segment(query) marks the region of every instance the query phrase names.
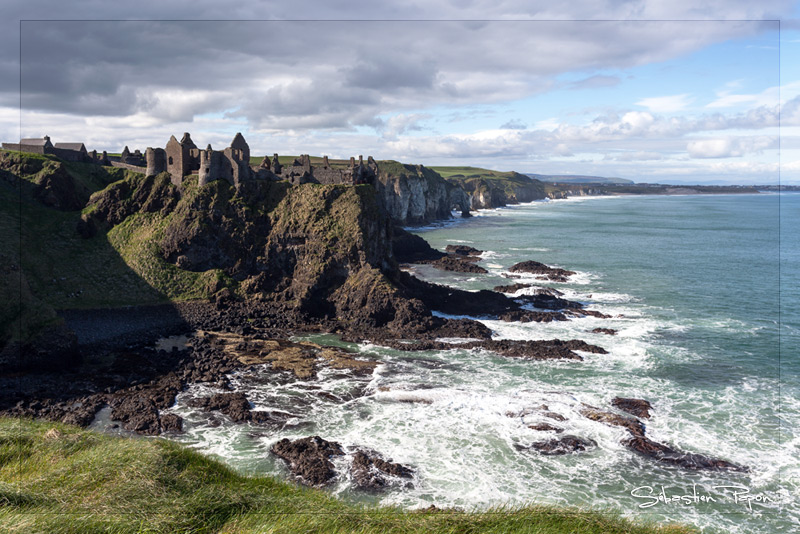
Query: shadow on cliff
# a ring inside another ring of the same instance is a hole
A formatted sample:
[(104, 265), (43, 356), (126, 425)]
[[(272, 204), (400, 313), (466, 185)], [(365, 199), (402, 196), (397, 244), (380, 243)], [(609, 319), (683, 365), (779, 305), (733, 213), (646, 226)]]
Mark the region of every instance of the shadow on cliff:
[[(89, 200), (91, 193), (132, 174), (121, 169), (109, 169), (94, 165), (70, 164), (47, 157), (2, 152), (0, 156), (0, 263), (0, 296), (4, 303), (0, 317), (0, 372), (34, 371), (45, 372), (72, 367), (80, 362), (81, 345), (111, 341), (126, 335), (125, 341), (147, 340), (165, 332), (181, 329), (185, 324), (177, 310), (167, 304), (168, 297), (141, 277), (125, 261), (111, 243), (106, 232), (100, 232), (90, 239), (82, 238), (77, 229), (81, 219), (81, 209)], [(133, 306), (162, 303), (140, 309)]]

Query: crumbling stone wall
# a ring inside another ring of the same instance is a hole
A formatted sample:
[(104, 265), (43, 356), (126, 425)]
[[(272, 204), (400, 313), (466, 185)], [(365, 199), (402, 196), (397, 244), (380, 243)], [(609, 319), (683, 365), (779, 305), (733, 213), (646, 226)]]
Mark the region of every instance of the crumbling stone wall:
[(128, 146), (125, 146), (120, 156), (119, 161), (121, 163), (140, 167), (146, 165), (146, 159), (137, 148), (132, 154), (129, 150)]
[(190, 135), (187, 131), (179, 143), (173, 134), (166, 145), (167, 169), (171, 176), (171, 181), (174, 185), (178, 186), (182, 185), (183, 177), (190, 174), (194, 171), (199, 171), (200, 165), (200, 151), (191, 139)]

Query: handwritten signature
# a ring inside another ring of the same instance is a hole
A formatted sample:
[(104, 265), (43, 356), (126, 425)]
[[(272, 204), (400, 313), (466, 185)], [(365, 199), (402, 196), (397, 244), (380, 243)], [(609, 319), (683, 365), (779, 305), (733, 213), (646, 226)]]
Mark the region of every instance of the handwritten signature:
[(739, 484), (713, 486), (714, 495), (693, 484), (690, 493), (670, 492), (662, 485), (659, 492), (653, 486), (642, 486), (635, 488), (630, 492), (633, 497), (644, 501), (639, 504), (639, 508), (648, 508), (660, 504), (692, 505), (702, 503), (716, 503), (726, 501), (745, 506), (748, 510), (752, 512), (754, 503), (765, 505), (776, 501), (764, 493), (751, 493), (750, 488)]

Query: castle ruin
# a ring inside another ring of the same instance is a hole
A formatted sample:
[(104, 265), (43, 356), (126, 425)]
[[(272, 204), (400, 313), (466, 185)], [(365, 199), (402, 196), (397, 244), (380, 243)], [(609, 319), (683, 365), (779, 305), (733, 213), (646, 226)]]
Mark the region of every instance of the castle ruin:
[(198, 185), (204, 185), (217, 180), (224, 180), (238, 188), (241, 183), (252, 180), (288, 180), (293, 186), (306, 183), (355, 185), (359, 184), (374, 183), (378, 170), (375, 160), (370, 156), (365, 164), (362, 156), (350, 158), (349, 162), (343, 161), (331, 163), (326, 155), (322, 160), (322, 165), (313, 166), (309, 155), (305, 154), (296, 159), (289, 165), (282, 165), (276, 153), (271, 160), (266, 155), (258, 167), (250, 165), (250, 149), (241, 132), (235, 135), (230, 146), (221, 151), (215, 150), (209, 145), (204, 149), (198, 149), (187, 131), (179, 142), (175, 136), (171, 136), (164, 149), (148, 147), (145, 154), (147, 176), (168, 172), (174, 185), (180, 186), (186, 178), (196, 174), (198, 178)]
[(225, 180), (237, 188), (244, 182), (252, 180), (285, 180), (294, 185), (309, 183), (340, 185), (374, 184), (378, 173), (378, 165), (370, 155), (364, 163), (363, 156), (351, 157), (347, 160), (330, 160), (326, 155), (314, 164), (308, 153), (294, 159), (291, 164), (281, 164), (277, 153), (270, 159), (266, 155), (258, 166), (250, 166), (250, 147), (240, 132), (236, 134), (228, 147), (221, 151), (215, 150), (209, 145), (204, 149), (198, 148), (187, 131), (179, 142), (173, 134), (163, 148), (148, 147), (143, 155), (138, 149), (132, 152), (126, 145), (119, 156), (110, 156), (105, 150), (100, 154), (95, 150), (88, 152), (83, 143), (52, 143), (49, 137), (21, 139), (19, 143), (2, 143), (3, 149), (40, 154), (50, 154), (67, 161), (91, 163), (125, 168), (152, 176), (168, 171), (172, 183), (180, 187), (186, 178), (196, 175), (199, 186), (218, 180)]

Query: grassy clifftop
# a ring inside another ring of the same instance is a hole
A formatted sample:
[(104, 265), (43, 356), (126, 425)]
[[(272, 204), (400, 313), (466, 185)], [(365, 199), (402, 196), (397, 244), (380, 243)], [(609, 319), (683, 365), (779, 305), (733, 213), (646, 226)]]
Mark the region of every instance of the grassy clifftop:
[(66, 425), (0, 418), (0, 531), (29, 534), (106, 533), (215, 533), (250, 534), (270, 532), (293, 533), (460, 533), (617, 534), (686, 533), (692, 530), (675, 526), (659, 527), (636, 524), (612, 515), (535, 506), (511, 510), (493, 510), (485, 513), (431, 510), (415, 512), (386, 507), (361, 507), (344, 503), (319, 491), (302, 488), (270, 478), (241, 476), (217, 461), (168, 441), (157, 439), (129, 439), (97, 434)]

